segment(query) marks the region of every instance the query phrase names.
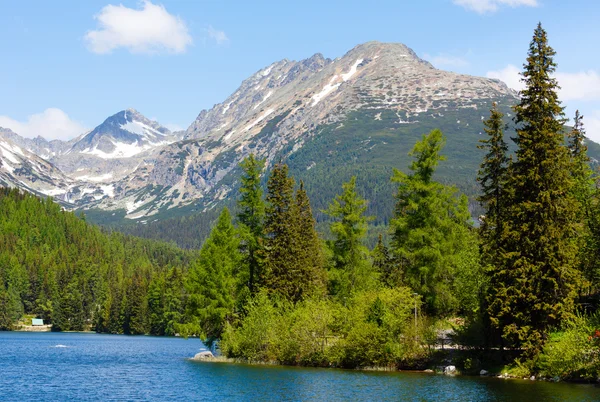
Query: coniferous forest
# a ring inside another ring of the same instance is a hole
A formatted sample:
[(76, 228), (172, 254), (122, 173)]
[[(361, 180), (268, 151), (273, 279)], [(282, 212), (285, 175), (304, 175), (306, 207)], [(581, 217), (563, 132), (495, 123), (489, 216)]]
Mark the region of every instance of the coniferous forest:
[[(577, 113), (572, 127), (565, 128), (567, 120), (557, 94), (555, 54), (540, 23), (534, 31), (521, 77), (525, 85), (511, 120), (493, 106), (483, 124), (485, 135), (478, 145), (485, 153), (479, 172), (481, 216), (472, 218), (467, 197), (453, 187), (433, 180), (437, 166), (444, 163), (444, 134), (438, 129), (425, 134), (412, 148), (408, 173), (398, 170), (390, 171), (395, 206), (387, 233), (371, 250), (366, 245), (367, 227), (374, 218), (366, 214), (368, 202), (356, 189), (356, 177), (345, 183), (323, 213), (329, 217), (331, 238), (325, 239), (315, 230), (314, 212), (302, 182), (295, 182), (283, 160), (273, 165), (265, 187), (260, 184), (266, 162), (249, 155), (241, 165), (243, 173), (235, 210), (223, 209), (199, 251), (184, 251), (173, 245), (108, 232), (85, 223), (85, 217), (64, 211), (54, 202), (4, 188), (0, 193), (0, 329), (12, 330), (26, 313), (46, 320), (55, 331), (93, 330), (106, 333), (199, 336), (209, 347), (217, 344), (224, 356), (250, 361), (265, 361), (296, 365), (350, 367), (427, 368), (442, 352), (437, 348), (440, 330), (453, 330), (454, 342), (461, 345), (460, 370), (476, 373), (495, 364), (516, 377), (533, 374), (566, 379), (596, 379), (600, 374), (600, 316), (597, 312), (600, 292), (600, 202), (599, 177), (586, 153), (584, 119)], [(516, 136), (508, 140), (504, 134), (507, 124), (514, 128)], [(516, 145), (515, 153), (509, 153), (509, 140)]]

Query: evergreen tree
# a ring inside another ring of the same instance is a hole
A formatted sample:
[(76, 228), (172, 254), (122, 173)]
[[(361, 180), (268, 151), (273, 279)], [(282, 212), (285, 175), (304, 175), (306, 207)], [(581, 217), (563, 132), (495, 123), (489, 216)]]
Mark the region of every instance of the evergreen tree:
[(329, 245), (333, 252), (333, 262), (339, 276), (339, 292), (342, 297), (347, 297), (356, 290), (363, 290), (373, 284), (373, 272), (368, 260), (369, 253), (363, 242), (367, 233), (368, 223), (372, 218), (365, 215), (368, 203), (356, 192), (356, 177), (354, 175), (350, 181), (342, 185), (343, 192), (334, 199), (327, 210), (322, 211), (334, 219), (329, 227), (335, 239)]
[(596, 210), (597, 198), (594, 184), (596, 179), (590, 165), (590, 159), (587, 154), (587, 147), (585, 143), (585, 132), (581, 116), (577, 110), (575, 114), (574, 125), (568, 136), (568, 146), (571, 158), (571, 176), (573, 180), (572, 194), (578, 205), (576, 209), (576, 227), (579, 267), (587, 282), (586, 288), (593, 293), (600, 279), (600, 262), (598, 258), (600, 245), (599, 228), (599, 216)]
[(241, 196), (238, 202), (238, 216), (240, 235), (241, 239), (240, 244), (240, 249), (244, 257), (244, 260), (248, 268), (248, 279), (247, 284), (251, 293), (255, 293), (257, 280), (262, 276), (261, 269), (261, 262), (260, 258), (263, 239), (265, 208), (260, 180), (260, 176), (264, 168), (265, 160), (257, 160), (253, 154), (250, 154), (240, 165), (243, 171), (240, 190)]
[(304, 188), (303, 182), (301, 180), (299, 189), (296, 191), (297, 231), (298, 266), (301, 271), (300, 275), (306, 280), (304, 294), (320, 294), (324, 289), (325, 277), (321, 242), (315, 228), (315, 220), (313, 216), (309, 198)]
[(540, 23), (535, 30), (522, 76), (526, 87), (520, 94), (520, 102), (514, 107), (517, 135), (514, 140), (517, 144), (516, 161), (509, 166), (508, 174), (507, 191), (510, 195), (504, 221), (501, 259), (490, 273), (490, 304), (488, 310), (492, 323), (502, 330), (504, 338), (527, 349), (529, 355), (537, 353), (546, 338), (549, 327), (558, 324), (572, 312), (579, 279), (576, 263), (573, 235), (576, 205), (572, 196), (572, 182), (568, 149), (564, 144), (563, 128), (564, 120), (563, 110), (557, 97), (557, 81), (552, 77), (556, 67), (553, 58), (556, 52), (547, 44), (547, 36)]
[(164, 304), (165, 283), (163, 275), (156, 275), (150, 283), (147, 294), (148, 316), (149, 333), (152, 335), (156, 335), (160, 336), (165, 334), (165, 317)]
[(213, 230), (203, 246), (197, 263), (193, 265), (188, 275), (187, 284), (189, 295), (188, 311), (189, 323), (180, 328), (185, 335), (200, 334), (208, 345), (219, 339), (226, 324), (234, 319), (237, 284), (236, 279), (239, 272), (241, 257), (238, 250), (239, 246), (239, 240), (237, 232), (232, 223), (231, 216), (228, 209), (224, 208)]
[(503, 214), (506, 204), (505, 184), (507, 179), (507, 169), (509, 160), (507, 155), (508, 147), (504, 140), (503, 125), (503, 115), (499, 110), (495, 102), (490, 111), (490, 118), (484, 122), (485, 130), (489, 138), (481, 140), (478, 148), (487, 151), (480, 168), (477, 178), (481, 187), (481, 195), (477, 198), (484, 208), (485, 214), (482, 220), (480, 231), (482, 242), (482, 256), (484, 264), (494, 264), (494, 258), (501, 253), (501, 245), (502, 231), (504, 219)]
[(455, 311), (459, 306), (458, 291), (455, 287), (454, 280), (459, 268), (478, 269), (463, 263), (463, 259), (473, 253), (464, 251), (476, 243), (469, 240), (474, 236), (470, 228), (470, 217), (466, 196), (457, 194), (455, 187), (448, 187), (434, 181), (433, 175), (440, 160), (445, 160), (440, 152), (445, 142), (442, 132), (436, 129), (432, 131), (416, 144), (410, 154), (415, 158), (410, 167), (412, 174), (406, 174), (394, 168), (392, 180), (398, 184), (397, 201), (394, 217), (390, 223), (392, 234), (393, 251), (401, 266), (405, 283), (424, 298), (428, 312), (442, 315)]
[(380, 274), (379, 275), (380, 282), (386, 287), (393, 288), (402, 285), (402, 273), (398, 269), (398, 265), (394, 263), (394, 261), (387, 246), (386, 246), (383, 241), (381, 233), (378, 237), (378, 241), (375, 247), (372, 251), (373, 269)]
[(14, 325), (13, 317), (14, 315), (12, 308), (10, 297), (8, 293), (5, 289), (3, 284), (0, 283), (0, 331), (5, 331), (12, 330)]
[[(310, 209), (305, 193), (301, 194), (299, 200), (302, 205), (304, 218), (300, 220), (300, 214), (298, 202), (294, 196), (294, 179), (288, 176), (288, 166), (279, 162), (274, 166), (267, 184), (268, 191), (266, 198), (267, 202), (264, 233), (265, 237), (264, 247), (265, 263), (265, 287), (272, 293), (277, 294), (294, 303), (301, 300), (315, 290), (315, 285), (321, 282), (320, 272), (312, 267), (307, 269), (306, 265), (318, 264), (318, 262), (306, 262), (307, 253), (303, 248), (314, 236), (310, 228), (314, 224), (306, 219)], [(314, 250), (313, 245), (309, 245), (310, 250)]]

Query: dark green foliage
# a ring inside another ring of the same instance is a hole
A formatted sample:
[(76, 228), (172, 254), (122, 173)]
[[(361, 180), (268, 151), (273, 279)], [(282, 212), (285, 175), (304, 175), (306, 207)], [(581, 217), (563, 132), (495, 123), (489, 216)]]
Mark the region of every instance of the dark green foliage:
[(573, 181), (572, 194), (577, 203), (575, 228), (577, 235), (577, 241), (579, 268), (587, 282), (584, 286), (584, 290), (588, 293), (596, 293), (600, 284), (600, 238), (599, 222), (600, 218), (598, 207), (598, 191), (595, 187), (595, 183), (598, 177), (592, 170), (590, 166), (590, 159), (587, 153), (588, 148), (586, 144), (585, 132), (581, 116), (577, 110), (575, 114), (573, 129), (568, 133), (568, 144), (571, 160), (571, 176)]
[(240, 189), (241, 196), (237, 205), (239, 210), (238, 215), (239, 228), (241, 236), (240, 249), (244, 257), (244, 261), (248, 268), (248, 278), (247, 285), (251, 293), (256, 292), (256, 280), (263, 276), (261, 272), (262, 264), (260, 260), (261, 250), (264, 239), (264, 227), (265, 207), (264, 203), (260, 176), (264, 168), (265, 160), (257, 160), (252, 153), (244, 160), (240, 166), (243, 171)]
[(481, 220), (480, 234), (482, 246), (482, 261), (484, 265), (495, 265), (495, 260), (501, 253), (501, 242), (505, 217), (503, 214), (506, 208), (507, 198), (505, 191), (507, 177), (508, 157), (508, 147), (504, 139), (503, 126), (503, 115), (494, 103), (490, 113), (490, 118), (484, 122), (485, 130), (488, 137), (481, 140), (478, 148), (486, 151), (478, 176), (481, 187), (481, 195), (477, 198), (484, 208), (484, 215)]
[(1, 188), (0, 193), (0, 295), (3, 300), (0, 316), (7, 317), (14, 323), (25, 313), (34, 314), (53, 325), (53, 330), (82, 330), (94, 327), (101, 332), (126, 333), (149, 333), (147, 318), (147, 285), (155, 275), (160, 276), (171, 266), (186, 267), (194, 255), (170, 245), (135, 238), (116, 233), (105, 233), (71, 213), (61, 211), (61, 207), (50, 199), (42, 200), (19, 191)]
[(505, 339), (513, 344), (525, 347), (529, 355), (535, 355), (547, 337), (548, 329), (571, 315), (579, 282), (579, 274), (576, 268), (576, 253), (573, 236), (576, 219), (576, 203), (572, 193), (573, 179), (570, 174), (571, 167), (568, 149), (564, 144), (563, 126), (564, 122), (563, 110), (557, 98), (557, 82), (552, 76), (555, 71), (554, 50), (548, 45), (546, 33), (539, 24), (534, 33), (522, 75), (525, 85), (519, 104), (514, 107), (517, 135), (514, 140), (517, 146), (516, 160), (509, 165), (506, 189), (509, 198), (504, 221), (501, 258), (491, 270), (490, 303), (488, 310), (493, 324), (503, 332)]
[(382, 284), (387, 287), (393, 288), (402, 285), (403, 274), (399, 269), (399, 265), (395, 263), (390, 251), (383, 241), (382, 235), (379, 235), (377, 244), (371, 253), (372, 257), (373, 265), (374, 270), (379, 273), (379, 278)]
[(312, 220), (312, 216), (308, 216), (310, 206), (303, 190), (299, 191), (299, 199), (294, 198), (294, 179), (288, 176), (288, 166), (279, 162), (273, 169), (267, 185), (268, 190), (266, 198), (267, 204), (265, 223), (265, 245), (264, 249), (265, 261), (265, 277), (262, 285), (273, 293), (281, 296), (288, 300), (295, 302), (319, 290), (322, 283), (322, 266), (318, 266), (320, 263), (318, 255), (308, 255), (309, 250), (315, 250), (318, 246), (310, 243), (319, 241), (314, 234), (314, 224)]
[(325, 281), (324, 262), (322, 252), (321, 241), (315, 229), (315, 222), (312, 211), (309, 198), (304, 188), (303, 182), (300, 182), (300, 186), (296, 193), (295, 201), (296, 203), (296, 220), (297, 242), (298, 255), (297, 256), (298, 264), (301, 271), (300, 275), (307, 282), (307, 295), (311, 295), (320, 294), (325, 288)]

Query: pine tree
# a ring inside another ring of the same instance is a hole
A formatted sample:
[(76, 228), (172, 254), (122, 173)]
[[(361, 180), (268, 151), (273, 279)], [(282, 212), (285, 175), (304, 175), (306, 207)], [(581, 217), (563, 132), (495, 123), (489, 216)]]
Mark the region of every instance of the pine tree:
[(299, 189), (296, 191), (297, 229), (297, 235), (298, 263), (299, 267), (303, 272), (299, 273), (306, 281), (305, 286), (304, 295), (317, 294), (322, 293), (325, 288), (325, 275), (323, 267), (323, 258), (320, 239), (315, 229), (315, 220), (313, 216), (309, 198), (304, 188), (304, 184), (301, 180)]
[(339, 283), (341, 297), (347, 297), (356, 290), (362, 290), (372, 285), (374, 277), (368, 259), (369, 252), (363, 243), (367, 232), (368, 222), (373, 218), (365, 215), (368, 203), (356, 192), (356, 177), (353, 176), (350, 181), (342, 185), (343, 192), (334, 199), (327, 210), (322, 211), (334, 219), (329, 227), (335, 239), (328, 243), (333, 253), (334, 266), (340, 276)]
[(251, 293), (255, 293), (257, 288), (256, 283), (262, 275), (261, 270), (261, 262), (260, 258), (263, 239), (265, 208), (262, 191), (260, 183), (260, 176), (264, 168), (265, 161), (256, 159), (254, 155), (250, 154), (240, 165), (244, 172), (241, 178), (241, 185), (240, 190), (241, 196), (238, 202), (238, 216), (240, 235), (241, 239), (240, 246), (240, 250), (244, 256), (244, 260), (248, 267), (248, 281), (247, 285)]
[(219, 338), (227, 322), (233, 321), (237, 287), (236, 278), (238, 274), (241, 257), (238, 250), (239, 246), (239, 239), (228, 209), (224, 208), (213, 230), (203, 246), (197, 263), (192, 266), (187, 279), (187, 288), (189, 293), (188, 314), (191, 323), (181, 329), (188, 335), (198, 334), (202, 336), (207, 344), (210, 345)]
[(576, 226), (579, 268), (587, 281), (587, 288), (593, 293), (600, 279), (600, 261), (598, 257), (600, 253), (600, 217), (598, 209), (598, 196), (594, 187), (596, 178), (590, 166), (590, 159), (587, 154), (587, 147), (585, 143), (585, 131), (582, 120), (583, 118), (577, 109), (575, 115), (573, 128), (568, 134), (568, 146), (571, 158), (571, 176), (573, 180), (572, 194), (578, 205), (576, 211)]
[(501, 240), (504, 217), (503, 217), (506, 201), (505, 187), (507, 178), (507, 169), (509, 160), (507, 155), (508, 147), (504, 140), (503, 125), (503, 115), (499, 110), (495, 102), (490, 111), (490, 118), (484, 122), (485, 130), (489, 138), (481, 140), (478, 148), (487, 151), (480, 168), (477, 179), (481, 186), (481, 195), (477, 198), (484, 208), (485, 212), (480, 230), (480, 235), (482, 239), (482, 257), (485, 264), (494, 264), (494, 259), (501, 251)]
[(464, 250), (473, 244), (467, 200), (464, 195), (458, 195), (455, 187), (448, 187), (434, 181), (433, 176), (439, 161), (446, 159), (440, 154), (445, 142), (442, 132), (436, 129), (423, 136), (422, 140), (416, 143), (410, 154), (415, 158), (410, 167), (412, 174), (406, 174), (394, 168), (392, 180), (398, 184), (397, 201), (394, 216), (390, 223), (392, 235), (392, 244), (395, 257), (400, 263), (405, 283), (422, 296), (430, 313), (445, 315), (454, 311), (460, 306), (454, 283), (457, 269), (464, 267), (475, 268), (464, 264), (463, 259), (472, 254)]
[(0, 282), (0, 331), (8, 331), (13, 329), (13, 315), (10, 297), (8, 293), (4, 288), (4, 284)]
[(509, 166), (508, 174), (507, 191), (510, 195), (503, 224), (503, 250), (498, 263), (490, 273), (490, 304), (488, 310), (492, 323), (502, 331), (505, 339), (527, 349), (529, 355), (537, 354), (547, 336), (548, 327), (559, 323), (573, 311), (573, 303), (579, 279), (577, 270), (573, 238), (573, 223), (576, 217), (571, 187), (569, 151), (564, 144), (563, 125), (565, 121), (563, 111), (557, 96), (557, 81), (552, 77), (556, 67), (553, 58), (556, 52), (548, 45), (546, 33), (540, 23), (535, 30), (522, 76), (526, 88), (521, 92), (520, 102), (514, 107), (517, 136), (513, 139), (517, 145), (516, 161)]
[(373, 267), (375, 271), (379, 273), (381, 282), (385, 287), (393, 288), (402, 285), (402, 274), (398, 269), (398, 265), (394, 263), (393, 259), (388, 248), (383, 241), (381, 233), (378, 237), (378, 241), (375, 247), (372, 251)]
[(308, 278), (303, 259), (304, 252), (300, 243), (299, 211), (294, 195), (294, 179), (288, 176), (288, 166), (279, 162), (274, 166), (267, 184), (268, 191), (266, 198), (267, 203), (264, 232), (265, 238), (264, 256), (265, 254), (265, 287), (272, 293), (277, 294), (292, 302), (297, 302), (311, 292), (314, 284), (318, 282), (311, 274)]

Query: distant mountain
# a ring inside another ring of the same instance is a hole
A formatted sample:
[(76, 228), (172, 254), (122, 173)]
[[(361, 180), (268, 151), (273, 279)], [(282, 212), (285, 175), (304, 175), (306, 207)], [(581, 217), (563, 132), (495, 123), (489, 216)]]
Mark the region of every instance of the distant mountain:
[[(351, 155), (385, 155), (392, 150), (394, 154), (405, 155), (425, 128), (443, 125), (448, 133), (449, 148), (459, 147), (461, 152), (477, 154), (476, 143), (481, 128), (481, 118), (486, 116), (493, 100), (507, 106), (515, 102), (517, 94), (500, 81), (437, 70), (404, 45), (370, 42), (356, 47), (340, 58), (331, 61), (319, 54), (298, 62), (285, 59), (270, 65), (253, 74), (227, 99), (209, 110), (203, 110), (186, 131), (184, 140), (164, 147), (157, 154), (152, 164), (142, 166), (118, 183), (114, 198), (103, 200), (99, 207), (106, 209), (125, 209), (127, 218), (153, 219), (205, 210), (228, 198), (237, 184), (239, 162), (251, 152), (272, 162), (281, 158), (290, 162), (304, 176), (319, 175), (321, 171), (330, 171), (342, 161), (345, 167), (367, 168), (345, 159)], [(374, 162), (378, 169), (392, 166), (403, 167), (404, 155), (394, 162), (386, 156)], [(340, 185), (339, 180), (318, 176), (329, 184)], [(477, 169), (470, 164), (469, 174), (472, 179)], [(381, 139), (369, 138), (380, 132), (384, 133)]]
[[(93, 130), (67, 143), (34, 139), (12, 139), (12, 143), (45, 158), (66, 177), (54, 193), (76, 208), (85, 209), (88, 217), (96, 222), (121, 225), (127, 221), (147, 224), (136, 226), (151, 229), (172, 217), (196, 216), (184, 222), (193, 229), (180, 227), (178, 223), (165, 223), (163, 233), (188, 234), (207, 226), (203, 219), (214, 215), (215, 207), (233, 203), (239, 183), (239, 162), (251, 152), (268, 160), (267, 168), (280, 159), (288, 163), (292, 174), (304, 181), (318, 219), (324, 218), (318, 211), (324, 208), (352, 175), (357, 175), (357, 184), (363, 196), (369, 200), (369, 213), (378, 217), (377, 223), (386, 223), (392, 214), (394, 186), (389, 181), (393, 167), (406, 169), (410, 162), (409, 151), (422, 134), (436, 128), (441, 128), (448, 139), (444, 152), (448, 159), (439, 166), (437, 179), (455, 184), (470, 197), (478, 193), (476, 174), (482, 155), (476, 146), (483, 132), (482, 120), (488, 117), (492, 102), (497, 102), (509, 121), (518, 95), (501, 81), (438, 70), (403, 44), (369, 42), (355, 47), (342, 57), (332, 60), (318, 54), (301, 61), (280, 60), (258, 71), (242, 82), (239, 88), (226, 99), (209, 110), (203, 110), (185, 132), (173, 133), (130, 108), (113, 115)], [(599, 146), (590, 141), (590, 156), (600, 160)]]
[(0, 184), (7, 187), (18, 187), (37, 194), (53, 196), (67, 192), (73, 181), (62, 173), (62, 171), (52, 164), (20, 146), (13, 140), (18, 137), (14, 132), (3, 128), (0, 132)]
[(141, 165), (147, 163), (146, 158), (152, 155), (154, 151), (166, 145), (176, 141), (181, 138), (156, 122), (148, 119), (134, 109), (127, 109), (107, 118), (104, 122), (91, 131), (72, 142), (69, 148), (52, 156), (50, 160), (58, 166), (67, 174), (75, 179), (87, 181), (102, 182), (113, 182), (124, 177)]

